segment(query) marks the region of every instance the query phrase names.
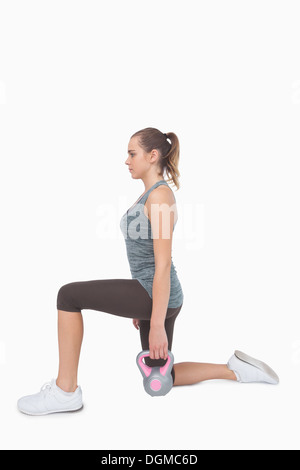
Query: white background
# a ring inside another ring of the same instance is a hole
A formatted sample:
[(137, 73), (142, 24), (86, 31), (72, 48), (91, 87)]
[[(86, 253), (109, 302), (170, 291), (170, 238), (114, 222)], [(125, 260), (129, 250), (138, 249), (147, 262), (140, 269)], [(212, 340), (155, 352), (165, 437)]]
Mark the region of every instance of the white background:
[[(299, 449), (300, 336), (299, 325), (299, 228), (299, 126), (300, 120), (299, 1), (131, 1), (4, 1), (0, 3), (1, 301), (0, 340), (0, 447), (9, 449)], [(225, 363), (237, 348), (268, 363), (280, 375), (280, 386), (213, 381), (174, 389), (164, 398), (152, 398), (145, 393), (135, 359), (140, 350), (139, 334), (130, 320), (84, 309), (85, 331), (79, 374), (85, 405), (83, 412), (34, 418), (20, 414), (15, 405), (20, 396), (38, 392), (43, 383), (56, 376), (58, 363), (56, 294), (61, 285), (77, 280), (131, 278), (119, 222), (121, 216), (145, 190), (142, 181), (133, 179), (125, 165), (130, 135), (145, 127), (155, 127), (164, 132), (176, 132), (180, 141), (180, 191), (174, 191), (180, 216), (174, 235), (173, 260), (184, 291), (184, 305), (176, 323), (173, 347), (176, 362), (189, 361)], [(111, 218), (100, 216), (107, 203), (111, 209)], [(104, 224), (114, 229), (105, 236)]]

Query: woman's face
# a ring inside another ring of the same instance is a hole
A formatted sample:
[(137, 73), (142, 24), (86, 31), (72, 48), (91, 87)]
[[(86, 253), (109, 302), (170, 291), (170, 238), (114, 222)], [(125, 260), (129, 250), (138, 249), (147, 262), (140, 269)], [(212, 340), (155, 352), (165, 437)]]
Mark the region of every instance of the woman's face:
[(139, 146), (137, 137), (133, 137), (129, 142), (128, 147), (128, 157), (125, 162), (133, 178), (142, 178), (145, 173), (149, 169), (149, 165), (147, 163), (143, 149)]
[(144, 152), (144, 151), (139, 145), (138, 141), (138, 137), (134, 137), (130, 139), (128, 146), (128, 157), (125, 163), (128, 167), (133, 178), (140, 179), (144, 178), (147, 173), (151, 170), (152, 172), (153, 165), (157, 159), (158, 155), (157, 151), (155, 150), (148, 154)]

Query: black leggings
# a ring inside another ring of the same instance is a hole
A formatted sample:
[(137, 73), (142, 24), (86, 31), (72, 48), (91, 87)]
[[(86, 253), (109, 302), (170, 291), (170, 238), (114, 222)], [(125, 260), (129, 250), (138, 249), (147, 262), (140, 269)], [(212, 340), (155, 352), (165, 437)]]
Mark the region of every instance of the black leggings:
[[(152, 310), (152, 300), (145, 288), (135, 279), (106, 279), (102, 280), (96, 280), (73, 282), (64, 285), (59, 289), (57, 297), (57, 309), (62, 311), (79, 312), (83, 309), (88, 309), (100, 311), (127, 318), (135, 318), (140, 320), (140, 337), (143, 350), (149, 350), (149, 341), (150, 321)], [(174, 323), (183, 305), (176, 308), (168, 308), (165, 321), (165, 328), (168, 340), (168, 349), (171, 350), (172, 346)], [(162, 366), (167, 362), (162, 359), (151, 359), (149, 357), (144, 359), (146, 364), (151, 367), (156, 366)], [(172, 370), (173, 383), (175, 379), (174, 367)]]

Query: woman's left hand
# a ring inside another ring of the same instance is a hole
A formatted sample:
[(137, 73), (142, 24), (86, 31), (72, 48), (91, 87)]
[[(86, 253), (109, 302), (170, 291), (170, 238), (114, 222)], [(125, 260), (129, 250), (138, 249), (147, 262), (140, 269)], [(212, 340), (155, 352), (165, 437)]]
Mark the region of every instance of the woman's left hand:
[(150, 359), (168, 359), (168, 340), (166, 332), (164, 326), (151, 326), (149, 334), (149, 341)]
[(132, 321), (134, 326), (138, 331), (140, 327), (140, 320), (138, 319), (134, 319)]

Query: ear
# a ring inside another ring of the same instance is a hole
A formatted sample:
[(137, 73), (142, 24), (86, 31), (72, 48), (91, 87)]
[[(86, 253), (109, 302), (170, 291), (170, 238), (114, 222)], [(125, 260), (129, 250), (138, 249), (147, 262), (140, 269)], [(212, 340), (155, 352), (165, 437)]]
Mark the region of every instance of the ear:
[(158, 161), (159, 159), (159, 154), (158, 150), (154, 149), (151, 152), (150, 158), (150, 162), (154, 162), (153, 163)]

